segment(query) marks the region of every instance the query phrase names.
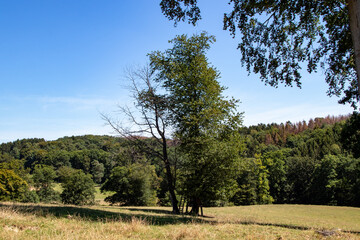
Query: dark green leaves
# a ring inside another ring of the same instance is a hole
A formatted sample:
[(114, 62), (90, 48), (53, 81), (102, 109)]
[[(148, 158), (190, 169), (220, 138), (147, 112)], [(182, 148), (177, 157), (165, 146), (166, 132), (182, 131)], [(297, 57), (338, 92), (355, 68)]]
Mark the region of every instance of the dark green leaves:
[(197, 21), (201, 19), (200, 13), (200, 9), (197, 6), (197, 0), (162, 0), (160, 4), (162, 12), (167, 16), (169, 20), (174, 20), (175, 24), (180, 21), (185, 21), (185, 19), (188, 19), (188, 22), (193, 24), (194, 25), (195, 25)]
[[(358, 34), (358, 32), (351, 33), (348, 1), (342, 0), (318, 0), (314, 1), (298, 0), (230, 0), (229, 4), (233, 7), (232, 11), (224, 14), (224, 30), (228, 30), (233, 37), (237, 36), (241, 38), (238, 48), (242, 54), (241, 61), (249, 73), (253, 72), (259, 74), (262, 81), (271, 86), (276, 87), (280, 84), (287, 86), (296, 86), (301, 87), (301, 75), (304, 68), (310, 73), (315, 72), (320, 68), (325, 69), (325, 79), (329, 86), (327, 94), (341, 97), (339, 103), (350, 103), (355, 109), (360, 97), (358, 78), (356, 74), (354, 50), (352, 35)], [(182, 5), (180, 0), (162, 0), (161, 5), (163, 13), (171, 20), (178, 22), (187, 19), (193, 24), (201, 18), (196, 15), (185, 15), (192, 9), (197, 9), (197, 1), (184, 1), (188, 4)]]

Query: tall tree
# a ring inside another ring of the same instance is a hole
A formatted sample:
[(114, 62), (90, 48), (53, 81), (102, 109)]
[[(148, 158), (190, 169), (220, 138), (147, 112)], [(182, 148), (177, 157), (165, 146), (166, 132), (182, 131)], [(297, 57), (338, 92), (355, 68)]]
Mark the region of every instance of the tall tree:
[(192, 205), (192, 213), (199, 214), (199, 208), (203, 203), (218, 197), (217, 193), (229, 183), (233, 163), (238, 155), (239, 145), (237, 130), (242, 121), (242, 115), (236, 112), (237, 101), (233, 99), (228, 100), (222, 95), (224, 88), (218, 83), (219, 75), (217, 70), (209, 64), (205, 53), (216, 38), (203, 33), (189, 37), (185, 35), (178, 36), (169, 42), (174, 46), (164, 52), (156, 51), (149, 54), (151, 67), (156, 74), (157, 80), (165, 89), (169, 108), (171, 112), (170, 118), (175, 130), (175, 135), (180, 141), (180, 148), (185, 158), (183, 175), (184, 175), (183, 193)]
[[(178, 202), (176, 195), (176, 190), (174, 174), (175, 168), (168, 151), (169, 138), (168, 134), (170, 126), (169, 117), (169, 110), (166, 97), (158, 93), (158, 84), (154, 83), (153, 74), (148, 66), (135, 70), (128, 70), (127, 77), (132, 84), (133, 99), (135, 100), (135, 109), (136, 113), (127, 107), (120, 107), (121, 113), (128, 117), (133, 128), (129, 128), (123, 124), (117, 122), (107, 116), (103, 115), (104, 120), (119, 134), (137, 146), (141, 151), (154, 156), (162, 160), (165, 169), (166, 175), (167, 186), (172, 204), (173, 213), (179, 213)], [(152, 137), (155, 141), (145, 141), (144, 136)]]
[[(329, 86), (328, 95), (341, 96), (340, 103), (350, 103), (355, 109), (360, 101), (360, 0), (328, 0), (312, 1), (292, 0), (288, 1), (276, 0), (230, 0), (229, 4), (233, 6), (233, 11), (224, 14), (224, 30), (229, 30), (234, 38), (238, 30), (241, 35), (241, 40), (238, 47), (242, 54), (241, 61), (246, 67), (249, 72), (259, 73), (261, 78), (265, 83), (275, 87), (280, 83), (290, 86), (294, 84), (301, 88), (301, 70), (305, 62), (309, 73), (316, 71), (319, 66), (324, 67), (326, 75), (325, 79)], [(194, 24), (201, 19), (200, 10), (197, 4), (197, 0), (162, 0), (160, 4), (163, 13), (171, 20), (177, 22), (186, 20), (190, 23)]]

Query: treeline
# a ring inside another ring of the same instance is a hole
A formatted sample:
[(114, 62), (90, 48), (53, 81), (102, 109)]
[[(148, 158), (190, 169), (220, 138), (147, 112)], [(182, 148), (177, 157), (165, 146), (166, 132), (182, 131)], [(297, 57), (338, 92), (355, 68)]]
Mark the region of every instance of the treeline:
[[(307, 122), (264, 125), (260, 124), (255, 126), (241, 128), (242, 144), (238, 150), (239, 157), (233, 171), (234, 180), (226, 189), (222, 189), (216, 201), (202, 202), (204, 206), (240, 205), (278, 203), (315, 204), (360, 206), (360, 115), (356, 113), (350, 116), (318, 118)], [(0, 145), (0, 200), (59, 202), (78, 204), (94, 203), (94, 183), (102, 186), (103, 191), (110, 190), (116, 193), (106, 198), (108, 202), (129, 205), (170, 205), (170, 201), (163, 162), (153, 155), (141, 150), (131, 141), (118, 137), (85, 135), (76, 137), (65, 137), (52, 142), (41, 139), (24, 139)], [(186, 171), (183, 166), (181, 153), (176, 151), (177, 143), (172, 139), (169, 152), (172, 156), (172, 168), (177, 186), (183, 186), (182, 177)], [(53, 182), (62, 183), (63, 191), (61, 195), (53, 190)], [(180, 201), (183, 188), (178, 187), (177, 197)], [(142, 138), (141, 140), (152, 143), (153, 139)]]
[(284, 124), (259, 125), (242, 129), (245, 136), (246, 150), (242, 153), (243, 159), (237, 181), (241, 187), (233, 199), (235, 204), (248, 204), (281, 203), (341, 205), (360, 206), (360, 169), (359, 140), (360, 118), (358, 112), (350, 116), (317, 118), (308, 122), (302, 122), (295, 124), (288, 122)]

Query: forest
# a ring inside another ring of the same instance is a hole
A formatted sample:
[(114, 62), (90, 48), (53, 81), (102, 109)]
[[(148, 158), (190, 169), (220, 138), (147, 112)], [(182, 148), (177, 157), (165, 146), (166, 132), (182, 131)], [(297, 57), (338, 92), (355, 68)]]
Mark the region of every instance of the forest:
[[(230, 172), (231, 177), (226, 188), (208, 189), (217, 193), (210, 197), (205, 190), (206, 201), (202, 200), (201, 206), (217, 206), (290, 203), (295, 204), (310, 204), (360, 206), (360, 153), (359, 138), (360, 114), (355, 112), (350, 116), (330, 116), (296, 123), (264, 124), (239, 128), (241, 144), (237, 150), (238, 157)], [(109, 190), (112, 194), (105, 200), (113, 204), (137, 206), (152, 205), (171, 206), (171, 200), (169, 194), (164, 162), (150, 152), (145, 152), (130, 140), (122, 137), (85, 135), (60, 138), (55, 141), (46, 141), (42, 139), (25, 139), (0, 144), (0, 191), (1, 200), (27, 202), (60, 202), (74, 204), (94, 204), (94, 185), (101, 186), (103, 191)], [(177, 149), (179, 144), (174, 140), (169, 140), (169, 155), (178, 202), (185, 195), (186, 185), (184, 178), (186, 171), (185, 157)], [(63, 190), (61, 194), (53, 189), (54, 183), (61, 183)], [(155, 139), (149, 138), (140, 139), (156, 146)], [(223, 181), (215, 176), (214, 181)]]

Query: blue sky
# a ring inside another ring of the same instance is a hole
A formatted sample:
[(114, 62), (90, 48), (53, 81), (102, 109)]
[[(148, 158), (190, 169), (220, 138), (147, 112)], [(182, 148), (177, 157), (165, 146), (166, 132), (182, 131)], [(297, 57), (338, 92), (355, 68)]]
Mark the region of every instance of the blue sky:
[(111, 130), (101, 118), (100, 113), (107, 113), (115, 117), (118, 104), (132, 104), (123, 74), (126, 67), (145, 64), (147, 60), (146, 54), (156, 50), (164, 50), (172, 46), (167, 41), (180, 34), (190, 35), (204, 31), (216, 36), (217, 40), (208, 53), (209, 60), (221, 73), (220, 83), (228, 88), (224, 94), (240, 99), (239, 111), (244, 111), (244, 125), (278, 122), (308, 120), (309, 118), (352, 113), (352, 107), (337, 104), (337, 97), (329, 98), (326, 94), (327, 86), (322, 72), (310, 75), (303, 71), (303, 89), (284, 87), (274, 88), (264, 85), (255, 74), (248, 74), (240, 63), (240, 53), (236, 48), (238, 40), (222, 29), (223, 14), (229, 7), (225, 1), (211, 0), (199, 0), (203, 18), (196, 27), (182, 22), (176, 27), (162, 15), (158, 1), (140, 0), (129, 1), (107, 0), (103, 1), (95, 0), (16, 0), (12, 1), (0, 0), (0, 141), (5, 142), (25, 138), (39, 137), (51, 140), (64, 136), (91, 134), (110, 134)]

